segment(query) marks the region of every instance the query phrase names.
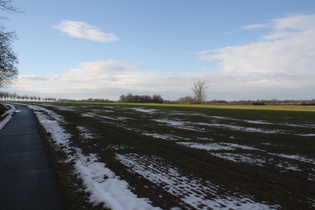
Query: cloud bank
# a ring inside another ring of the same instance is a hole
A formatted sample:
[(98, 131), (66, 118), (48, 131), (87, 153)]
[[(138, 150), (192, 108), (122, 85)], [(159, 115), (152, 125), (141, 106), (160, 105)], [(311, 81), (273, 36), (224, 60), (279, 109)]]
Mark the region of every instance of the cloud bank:
[[(225, 73), (231, 73), (244, 76), (245, 75), (257, 74), (261, 76), (281, 74), (286, 75), (314, 75), (315, 45), (315, 16), (310, 16), (303, 15), (273, 20), (268, 26), (273, 30), (270, 34), (262, 36), (257, 42), (239, 46), (230, 46), (211, 50), (199, 51), (200, 60), (207, 61), (219, 61), (219, 70)], [(267, 26), (268, 25), (251, 25), (242, 27), (245, 29), (253, 29)]]
[(105, 33), (103, 32), (95, 26), (89, 25), (88, 23), (76, 21), (68, 20), (63, 20), (60, 24), (51, 26), (66, 34), (71, 37), (77, 38), (81, 38), (90, 40), (98, 42), (104, 42), (104, 43), (108, 42), (112, 42), (119, 41), (120, 40), (117, 35), (116, 35), (112, 33)]
[[(243, 80), (242, 84), (253, 90), (257, 90), (261, 88), (273, 90), (280, 89), (286, 89), (291, 90), (295, 88), (309, 88), (308, 91), (315, 90), (315, 34), (315, 15), (301, 15), (272, 20), (269, 24), (255, 24), (242, 27), (242, 29), (251, 30), (269, 27), (272, 31), (271, 33), (263, 36), (256, 42), (238, 46), (229, 46), (221, 48), (196, 52), (201, 61), (218, 61), (219, 65), (218, 74), (229, 75)], [(236, 85), (237, 88), (243, 85)]]
[[(273, 20), (265, 24), (256, 24), (242, 27), (242, 30), (253, 30), (267, 27), (272, 32), (263, 35), (255, 42), (239, 45), (201, 51), (196, 53), (199, 59), (205, 66), (200, 71), (180, 72), (157, 70), (145, 64), (134, 63), (129, 61), (109, 60), (93, 62), (80, 62), (76, 68), (69, 69), (62, 74), (46, 76), (36, 75), (21, 75), (19, 85), (26, 90), (33, 92), (47, 94), (54, 94), (58, 97), (75, 98), (104, 97), (117, 100), (120, 95), (128, 93), (139, 94), (160, 94), (166, 99), (175, 100), (182, 96), (191, 95), (191, 89), (193, 82), (199, 79), (207, 79), (209, 87), (208, 99), (240, 100), (253, 99), (313, 99), (315, 90), (315, 16), (309, 15), (301, 15)], [(61, 28), (74, 36), (88, 37), (87, 33), (81, 28), (91, 28), (83, 23), (79, 23), (77, 28), (73, 27), (78, 23), (70, 20), (71, 27), (67, 28), (69, 22), (65, 22)], [(207, 62), (218, 62), (218, 69), (210, 71), (206, 66)], [(103, 38), (101, 31), (98, 40), (116, 40)]]

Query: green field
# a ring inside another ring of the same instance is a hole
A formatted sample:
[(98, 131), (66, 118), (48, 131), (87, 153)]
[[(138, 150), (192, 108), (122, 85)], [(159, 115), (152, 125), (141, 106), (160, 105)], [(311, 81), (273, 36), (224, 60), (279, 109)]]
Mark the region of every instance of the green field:
[[(93, 154), (123, 180), (128, 182), (132, 191), (140, 197), (149, 198), (153, 205), (166, 209), (176, 206), (184, 209), (189, 208), (241, 208), (249, 207), (257, 203), (264, 207), (291, 209), (311, 209), (315, 207), (315, 111), (314, 107), (249, 106), (170, 105), (144, 104), (109, 104), (87, 103), (40, 103), (39, 105), (54, 111), (63, 117), (64, 127), (71, 135), (70, 145), (76, 148), (80, 148), (85, 155)], [(59, 165), (59, 171), (66, 170)]]
[(197, 104), (165, 104), (143, 103), (111, 103), (85, 102), (81, 102), (71, 103), (66, 102), (62, 103), (57, 103), (67, 105), (67, 104), (80, 105), (101, 105), (108, 106), (106, 105), (125, 106), (136, 106), (153, 107), (151, 106), (158, 107), (176, 107), (181, 108), (183, 107), (195, 109), (193, 108), (199, 108), (220, 109), (237, 109), (264, 110), (285, 111), (306, 111), (315, 112), (315, 106), (304, 106), (282, 105), (219, 105)]

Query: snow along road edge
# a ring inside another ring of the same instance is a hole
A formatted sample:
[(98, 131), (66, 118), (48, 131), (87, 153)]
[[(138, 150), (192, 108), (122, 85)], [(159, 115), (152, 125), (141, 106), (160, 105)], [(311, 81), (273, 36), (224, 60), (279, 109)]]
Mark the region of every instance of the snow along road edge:
[[(104, 202), (106, 207), (116, 210), (141, 209), (145, 210), (160, 209), (160, 208), (151, 206), (149, 198), (139, 198), (130, 191), (128, 182), (121, 180), (109, 168), (106, 168), (104, 163), (98, 162), (96, 154), (91, 154), (88, 156), (83, 155), (80, 148), (70, 147), (69, 144), (69, 138), (72, 136), (64, 130), (61, 124), (66, 124), (61, 116), (52, 111), (42, 107), (33, 105), (24, 105), (33, 110), (41, 125), (45, 128), (46, 132), (50, 133), (56, 147), (60, 149), (68, 155), (68, 161), (74, 161), (75, 172), (82, 180), (87, 192), (90, 194), (90, 202), (96, 205), (100, 203)], [(69, 150), (75, 151), (75, 155), (70, 153)]]
[(5, 117), (0, 123), (0, 130), (10, 121), (13, 115), (16, 111), (16, 109), (13, 105), (9, 104), (1, 103), (3, 105), (7, 107), (10, 107), (10, 109), (5, 112), (5, 113), (0, 116), (1, 118), (4, 117)]

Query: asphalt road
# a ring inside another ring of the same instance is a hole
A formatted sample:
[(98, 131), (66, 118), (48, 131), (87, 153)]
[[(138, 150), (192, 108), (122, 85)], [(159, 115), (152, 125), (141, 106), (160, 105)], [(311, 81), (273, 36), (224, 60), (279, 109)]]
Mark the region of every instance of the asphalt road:
[(50, 164), (47, 152), (45, 150), (37, 130), (35, 121), (31, 110), (25, 107), (15, 104), (17, 111), (11, 120), (0, 132), (0, 209), (11, 210), (11, 209), (50, 210), (66, 209), (63, 198), (57, 187), (55, 174)]

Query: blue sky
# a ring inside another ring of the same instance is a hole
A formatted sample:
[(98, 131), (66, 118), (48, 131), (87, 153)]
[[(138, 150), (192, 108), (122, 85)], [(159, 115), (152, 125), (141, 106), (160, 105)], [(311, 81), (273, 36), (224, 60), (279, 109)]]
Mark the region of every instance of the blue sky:
[(64, 0), (13, 0), (12, 3), (25, 13), (4, 13), (10, 19), (3, 21), (7, 29), (15, 30), (19, 38), (13, 45), (19, 59), (19, 79), (7, 90), (18, 93), (48, 97), (81, 99), (86, 98), (106, 98), (117, 100), (121, 94), (160, 94), (164, 99), (175, 100), (182, 96), (192, 95), (191, 87), (196, 80), (207, 80), (209, 87), (207, 91), (208, 100), (289, 99), (315, 99), (315, 38), (315, 4), (313, 0), (266, 0), (262, 1), (254, 0), (200, 0), (196, 1), (186, 0)]

